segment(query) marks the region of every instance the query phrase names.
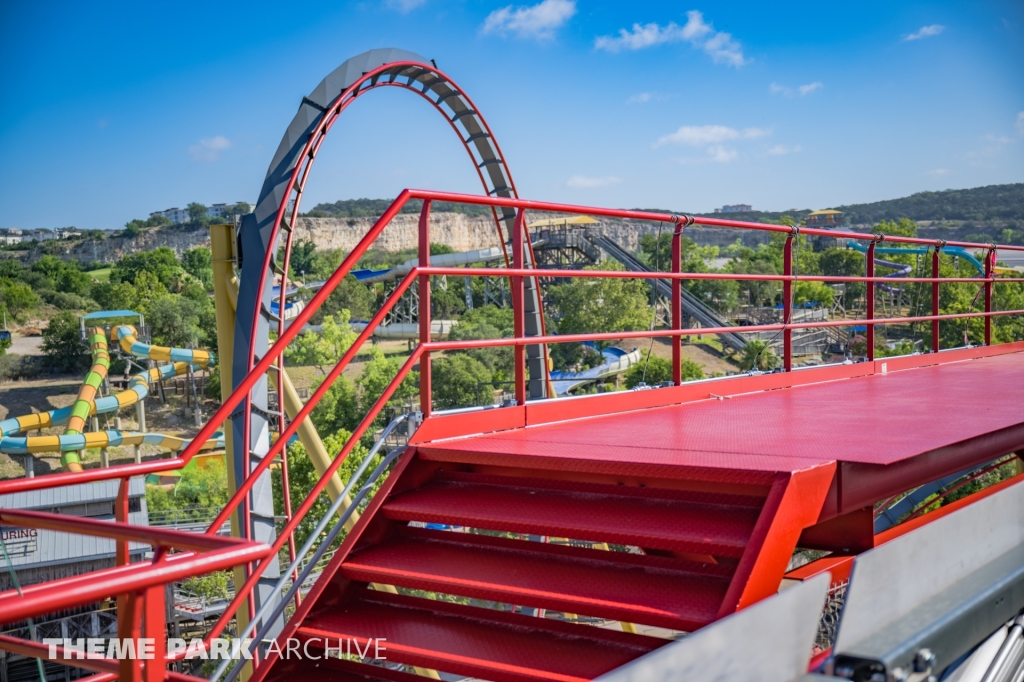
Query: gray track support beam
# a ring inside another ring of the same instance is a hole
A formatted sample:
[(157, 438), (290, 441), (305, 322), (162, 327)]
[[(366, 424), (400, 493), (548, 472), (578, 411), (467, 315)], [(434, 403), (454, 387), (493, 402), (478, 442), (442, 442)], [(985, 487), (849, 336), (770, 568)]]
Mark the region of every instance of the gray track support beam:
[(597, 682), (776, 682), (794, 682), (805, 675), (830, 580), (828, 574), (823, 574), (713, 624), (637, 659), (599, 678)]
[(837, 676), (851, 679), (909, 681), (936, 675), (989, 636), (1024, 608), (1024, 481), (1007, 488), (863, 554), (856, 558), (834, 648), (835, 655), (830, 667)]

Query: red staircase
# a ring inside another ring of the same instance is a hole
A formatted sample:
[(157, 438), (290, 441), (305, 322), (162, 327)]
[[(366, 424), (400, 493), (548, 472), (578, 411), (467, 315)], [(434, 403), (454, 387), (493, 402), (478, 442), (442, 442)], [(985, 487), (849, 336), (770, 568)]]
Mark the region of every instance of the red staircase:
[[(392, 475), (283, 634), (311, 641), (310, 647), (323, 646), (324, 639), (365, 643), (384, 637), (387, 661), (491, 680), (590, 680), (670, 641), (673, 634), (695, 630), (736, 609), (768, 527), (779, 510), (777, 490), (784, 491), (795, 477), (764, 475), (761, 484), (750, 484), (751, 472), (735, 472), (745, 484), (730, 482), (727, 472), (717, 482), (695, 479), (640, 479), (617, 474), (597, 475), (571, 471), (549, 472), (507, 467), (483, 467), (429, 459), (431, 451), (410, 452)], [(318, 663), (307, 660), (272, 660), (259, 668), (258, 679), (283, 680), (313, 672)], [(348, 662), (343, 667), (357, 679), (397, 679), (381, 668)], [(640, 632), (665, 628), (652, 634), (623, 633), (620, 622), (637, 625)], [(786, 567), (784, 562), (774, 570), (775, 590)], [(373, 588), (381, 585), (395, 586), (398, 595)]]

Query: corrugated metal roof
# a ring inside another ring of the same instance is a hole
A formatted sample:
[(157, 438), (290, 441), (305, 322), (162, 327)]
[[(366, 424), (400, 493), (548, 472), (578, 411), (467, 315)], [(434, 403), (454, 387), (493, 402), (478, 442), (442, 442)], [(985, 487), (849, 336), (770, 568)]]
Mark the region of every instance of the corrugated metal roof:
[[(116, 499), (120, 480), (109, 480), (45, 489), (0, 495), (0, 507), (16, 509), (40, 509), (82, 503)], [(129, 483), (129, 497), (145, 496), (145, 485), (143, 477), (132, 477)]]

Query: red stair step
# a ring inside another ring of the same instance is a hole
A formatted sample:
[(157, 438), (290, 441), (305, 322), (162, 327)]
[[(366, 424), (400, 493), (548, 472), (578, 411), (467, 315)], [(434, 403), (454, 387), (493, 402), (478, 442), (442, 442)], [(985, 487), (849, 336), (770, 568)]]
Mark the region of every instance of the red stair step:
[(298, 679), (304, 682), (423, 682), (424, 678), (415, 674), (398, 671), (345, 659), (332, 658), (325, 660), (317, 660), (305, 659), (292, 661), (288, 660), (277, 660), (267, 677), (265, 682), (293, 682)]
[(399, 494), (381, 507), (386, 517), (394, 520), (427, 522), (638, 546), (647, 548), (740, 558), (759, 515), (759, 508), (657, 497), (658, 491), (650, 489), (628, 489), (617, 495), (618, 486), (602, 486), (605, 492), (474, 484), (436, 479), (421, 488)]
[(714, 621), (728, 587), (731, 567), (530, 542), (451, 532), (408, 529), (402, 534), (380, 545), (372, 546), (349, 558), (342, 567), (343, 575), (355, 581), (388, 584), (445, 593), (690, 631)]
[(540, 681), (580, 682), (592, 679), (666, 643), (662, 640), (592, 627), (454, 604), (366, 590), (359, 600), (309, 616), (296, 634), (300, 638), (352, 639), (362, 645), (374, 638), (385, 639), (387, 660), (501, 682)]

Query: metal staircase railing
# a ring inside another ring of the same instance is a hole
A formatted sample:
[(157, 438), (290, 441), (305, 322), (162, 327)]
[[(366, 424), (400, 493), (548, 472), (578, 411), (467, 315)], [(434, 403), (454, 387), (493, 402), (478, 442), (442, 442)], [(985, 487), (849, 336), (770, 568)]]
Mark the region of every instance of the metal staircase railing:
[[(184, 467), (197, 453), (202, 443), (242, 405), (281, 357), (286, 348), (410, 199), (424, 199), (419, 225), (421, 245), (429, 244), (429, 219), (432, 200), (515, 209), (511, 267), (497, 270), (430, 267), (428, 249), (421, 249), (420, 265), (410, 271), (301, 409), (296, 413), (203, 535), (153, 528), (141, 529), (127, 525), (127, 496), (119, 497), (117, 522), (110, 523), (13, 510), (0, 510), (0, 523), (98, 535), (119, 539), (119, 564), (116, 568), (34, 587), (23, 596), (0, 593), (0, 613), (4, 621), (48, 613), (70, 603), (82, 603), (119, 593), (132, 605), (121, 622), (125, 633), (139, 632), (130, 614), (143, 613), (151, 629), (164, 614), (160, 597), (167, 582), (237, 565), (252, 565), (246, 580), (204, 642), (205, 647), (224, 630), (260, 580), (262, 566), (291, 540), (293, 533), (414, 366), (420, 365), (420, 409), (425, 418), (431, 415), (431, 355), (437, 352), (508, 346), (514, 348), (514, 406), (526, 403), (528, 381), (525, 348), (541, 344), (636, 338), (670, 337), (673, 345), (673, 381), (680, 384), (680, 339), (693, 334), (738, 334), (748, 332), (781, 332), (783, 340), (784, 371), (792, 369), (793, 329), (827, 328), (862, 323), (868, 330), (868, 359), (874, 359), (873, 330), (878, 325), (919, 321), (932, 323), (934, 351), (938, 349), (940, 323), (978, 318), (984, 321), (984, 343), (992, 344), (992, 320), (999, 316), (1024, 314), (1024, 310), (994, 310), (992, 292), (996, 283), (1023, 282), (1024, 278), (994, 278), (995, 246), (894, 237), (888, 240), (931, 246), (938, 250), (947, 245), (988, 250), (985, 278), (941, 278), (936, 267), (932, 277), (904, 278), (904, 282), (950, 283), (972, 283), (985, 288), (984, 311), (940, 315), (936, 295), (930, 316), (879, 318), (874, 315), (872, 291), (876, 283), (890, 280), (872, 275), (874, 236), (807, 229), (803, 233), (873, 241), (867, 252), (868, 277), (795, 276), (792, 269), (793, 243), (801, 230), (782, 226), (644, 212), (574, 206), (516, 199), (412, 190), (404, 190), (254, 366), (180, 456), (166, 460), (0, 483), (0, 494), (119, 478), (125, 491), (129, 477)], [(674, 309), (670, 329), (541, 336), (526, 336), (524, 279), (538, 276), (536, 269), (527, 267), (525, 217), (527, 209), (657, 221), (676, 226), (692, 223), (786, 233), (784, 274), (680, 273), (679, 230), (675, 232), (672, 272), (544, 270), (544, 277), (637, 278), (666, 282)], [(217, 532), (249, 495), (258, 478), (270, 467), (359, 349), (413, 282), (418, 282), (421, 300), (420, 341), (304, 500), (287, 519), (272, 546), (217, 536)], [(447, 275), (492, 277), (499, 273), (510, 278), (513, 297), (514, 333), (510, 338), (432, 342), (430, 335), (430, 277)], [(783, 322), (744, 327), (722, 325), (697, 329), (682, 328), (682, 281), (688, 279), (726, 279), (782, 282), (784, 293)], [(793, 283), (799, 281), (866, 282), (869, 290), (866, 320), (791, 322)], [(125, 682), (142, 679), (142, 667), (101, 659), (75, 662), (105, 674), (119, 674)], [(304, 579), (300, 576), (277, 606), (267, 605), (250, 621), (260, 634), (279, 616)], [(152, 563), (127, 565), (127, 543), (143, 536), (158, 547)], [(2, 638), (0, 648), (45, 657), (45, 647)], [(402, 452), (396, 449), (374, 470), (370, 480), (378, 479)], [(351, 492), (374, 458), (368, 456), (345, 490)], [(322, 532), (341, 506), (337, 500), (318, 526)], [(371, 491), (370, 482), (360, 487), (349, 513)], [(150, 670), (147, 679), (178, 679), (181, 675)], [(157, 659), (161, 664), (181, 659), (187, 653), (161, 654)], [(311, 551), (309, 542), (284, 575), (299, 572), (298, 557)], [(168, 548), (184, 548), (183, 554), (167, 556)], [(300, 569), (304, 573), (318, 562), (311, 560)], [(74, 585), (73, 599), (66, 591)], [(337, 523), (330, 532), (337, 538)]]

